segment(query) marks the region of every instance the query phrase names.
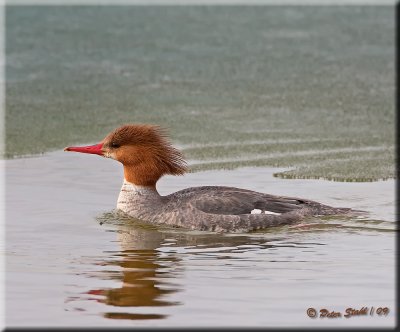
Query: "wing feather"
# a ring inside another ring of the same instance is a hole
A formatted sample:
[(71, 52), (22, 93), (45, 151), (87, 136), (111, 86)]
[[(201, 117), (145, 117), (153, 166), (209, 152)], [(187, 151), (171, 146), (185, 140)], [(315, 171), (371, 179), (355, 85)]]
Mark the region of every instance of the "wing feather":
[(175, 193), (169, 196), (175, 200), (177, 196), (181, 201), (185, 200), (196, 208), (206, 213), (229, 215), (233, 215), (250, 214), (252, 210), (256, 209), (265, 210), (277, 213), (286, 213), (304, 207), (306, 201), (294, 198), (270, 195), (249, 190), (230, 187), (214, 187), (207, 186), (203, 187), (190, 188)]

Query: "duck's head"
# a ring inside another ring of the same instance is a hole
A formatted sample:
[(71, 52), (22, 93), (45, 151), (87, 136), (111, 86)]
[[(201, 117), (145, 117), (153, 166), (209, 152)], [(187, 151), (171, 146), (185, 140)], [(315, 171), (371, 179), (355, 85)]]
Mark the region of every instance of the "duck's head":
[(124, 176), (127, 181), (139, 186), (155, 187), (156, 183), (160, 177), (166, 174), (177, 175), (183, 175), (187, 170), (187, 165), (180, 151), (173, 147), (169, 141), (165, 130), (159, 126), (139, 124), (128, 124), (116, 129), (108, 135), (98, 144), (89, 146), (73, 147), (66, 147), (64, 150), (84, 153), (95, 154), (114, 159), (122, 163), (124, 167)]

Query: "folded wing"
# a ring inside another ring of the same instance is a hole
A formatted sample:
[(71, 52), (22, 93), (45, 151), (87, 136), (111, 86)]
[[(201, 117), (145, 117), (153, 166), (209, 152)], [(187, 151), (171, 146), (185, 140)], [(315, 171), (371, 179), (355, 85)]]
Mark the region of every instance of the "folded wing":
[(251, 214), (252, 210), (257, 209), (263, 212), (267, 211), (281, 214), (305, 207), (307, 205), (307, 201), (299, 199), (287, 197), (277, 196), (261, 193), (243, 189), (228, 187), (193, 187), (191, 192), (186, 190), (181, 192), (183, 197), (186, 196), (191, 205), (204, 212), (214, 214), (232, 215)]

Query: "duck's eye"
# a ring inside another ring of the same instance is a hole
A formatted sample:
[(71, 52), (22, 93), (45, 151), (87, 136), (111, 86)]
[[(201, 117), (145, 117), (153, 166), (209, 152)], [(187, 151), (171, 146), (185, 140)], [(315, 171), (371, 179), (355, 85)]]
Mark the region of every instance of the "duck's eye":
[(120, 146), (118, 143), (112, 142), (111, 145), (112, 148), (119, 148)]

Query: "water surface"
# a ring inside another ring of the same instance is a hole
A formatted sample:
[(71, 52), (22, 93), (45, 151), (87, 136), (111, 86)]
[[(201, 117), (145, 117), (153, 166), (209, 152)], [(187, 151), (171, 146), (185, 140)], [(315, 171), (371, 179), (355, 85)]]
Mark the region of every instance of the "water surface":
[[(6, 311), (6, 326), (271, 326), (394, 326), (395, 318), (395, 243), (394, 180), (366, 183), (346, 183), (315, 180), (289, 180), (272, 177), (273, 173), (283, 169), (243, 168), (232, 171), (209, 171), (190, 174), (184, 177), (164, 177), (159, 184), (159, 191), (164, 194), (190, 186), (217, 184), (236, 186), (265, 192), (311, 198), (328, 204), (366, 210), (371, 214), (361, 219), (328, 218), (307, 220), (309, 227), (295, 228), (287, 226), (246, 234), (225, 235), (154, 227), (116, 216), (113, 211), (122, 181), (122, 169), (118, 163), (91, 155), (72, 154), (59, 151), (41, 156), (6, 161), (7, 172)], [(364, 306), (389, 307), (391, 311), (388, 317), (354, 317), (350, 319), (311, 319), (305, 314), (308, 307), (343, 311), (349, 307), (360, 308)]]

